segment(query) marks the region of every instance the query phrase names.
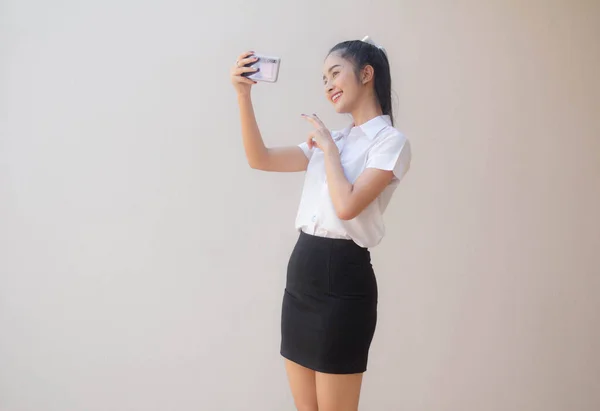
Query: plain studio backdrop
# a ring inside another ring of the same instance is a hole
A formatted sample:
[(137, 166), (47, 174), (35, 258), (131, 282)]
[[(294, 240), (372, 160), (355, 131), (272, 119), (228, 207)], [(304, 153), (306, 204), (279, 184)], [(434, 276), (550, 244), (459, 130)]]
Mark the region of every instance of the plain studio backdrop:
[(389, 51), (398, 127), (412, 141), (413, 161), (386, 214), (387, 236), (372, 252), (380, 289), (379, 320), (362, 393), (362, 411), (595, 411), (600, 409), (600, 126), (600, 3), (596, 1), (340, 1), (109, 1), (103, 2), (4, 0), (0, 3), (0, 411), (10, 411), (293, 410), (279, 348), (281, 302), (288, 258), (297, 236), (293, 226), (304, 174), (270, 174), (249, 169), (242, 148), (235, 94), (228, 74), (239, 53), (249, 49), (283, 58), (278, 84), (258, 84), (253, 91), (258, 120), (268, 145), (292, 145), (303, 141), (311, 128), (299, 114), (317, 112), (331, 129), (347, 126), (349, 117), (336, 114), (323, 95), (321, 66), (329, 48), (339, 41), (370, 36)]

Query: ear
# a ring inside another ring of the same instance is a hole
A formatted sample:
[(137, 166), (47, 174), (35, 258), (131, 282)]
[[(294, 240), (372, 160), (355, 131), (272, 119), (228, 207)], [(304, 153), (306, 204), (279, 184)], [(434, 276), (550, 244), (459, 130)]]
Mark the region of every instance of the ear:
[(363, 85), (373, 80), (374, 74), (374, 68), (370, 65), (366, 65), (361, 71), (361, 82)]

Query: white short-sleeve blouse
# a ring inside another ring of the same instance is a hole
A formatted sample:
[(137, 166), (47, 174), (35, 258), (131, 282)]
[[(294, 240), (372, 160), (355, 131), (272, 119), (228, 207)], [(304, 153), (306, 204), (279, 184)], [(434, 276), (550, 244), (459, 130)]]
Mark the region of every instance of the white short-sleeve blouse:
[(361, 173), (367, 168), (374, 168), (393, 171), (394, 177), (384, 191), (356, 217), (350, 220), (342, 220), (338, 218), (332, 203), (327, 184), (323, 151), (317, 148), (309, 149), (306, 142), (299, 145), (309, 160), (301, 199), (296, 219), (296, 228), (310, 234), (325, 237), (351, 239), (364, 248), (374, 247), (379, 244), (385, 233), (383, 215), (397, 186), (410, 167), (411, 151), (409, 142), (403, 134), (392, 126), (389, 116), (383, 115), (374, 118), (358, 127), (352, 125), (341, 131), (333, 131), (332, 136), (340, 152), (341, 163), (345, 174), (350, 183), (354, 183)]

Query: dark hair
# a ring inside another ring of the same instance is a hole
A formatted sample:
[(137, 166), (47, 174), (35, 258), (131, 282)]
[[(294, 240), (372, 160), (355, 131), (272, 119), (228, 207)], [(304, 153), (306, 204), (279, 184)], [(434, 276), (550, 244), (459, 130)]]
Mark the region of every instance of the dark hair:
[(392, 110), (392, 96), (390, 66), (388, 58), (384, 51), (369, 43), (358, 40), (352, 40), (339, 43), (332, 48), (328, 53), (339, 52), (341, 57), (354, 63), (356, 76), (359, 78), (360, 71), (367, 65), (371, 65), (374, 70), (374, 87), (378, 102), (381, 107), (383, 114), (390, 116), (393, 125), (394, 120)]

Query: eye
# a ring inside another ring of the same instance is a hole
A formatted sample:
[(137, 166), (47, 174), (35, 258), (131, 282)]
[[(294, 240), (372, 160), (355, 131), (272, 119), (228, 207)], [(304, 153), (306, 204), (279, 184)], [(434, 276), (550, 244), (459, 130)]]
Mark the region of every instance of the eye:
[(333, 73), (332, 76), (334, 78), (340, 73), (336, 71), (336, 72)]

